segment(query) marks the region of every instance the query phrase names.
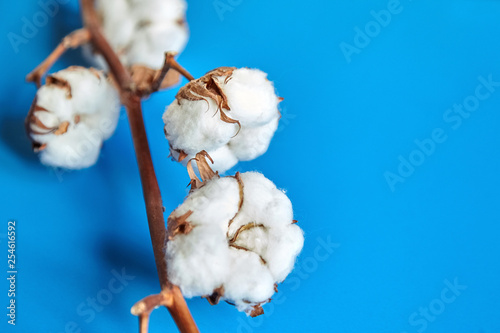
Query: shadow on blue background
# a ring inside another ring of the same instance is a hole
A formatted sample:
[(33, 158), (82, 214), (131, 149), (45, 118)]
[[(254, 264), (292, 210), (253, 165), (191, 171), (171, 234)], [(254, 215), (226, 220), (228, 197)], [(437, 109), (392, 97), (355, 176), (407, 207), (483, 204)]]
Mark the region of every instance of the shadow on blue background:
[[(343, 1), (189, 1), (188, 21), (193, 35), (179, 61), (197, 77), (218, 66), (246, 66), (264, 69), (285, 99), (282, 122), (267, 154), (256, 160), (239, 164), (233, 171), (260, 170), (288, 193), (294, 204), (295, 214), (306, 234), (306, 245), (292, 274), (260, 318), (250, 319), (226, 304), (212, 307), (202, 299), (189, 300), (189, 306), (202, 332), (412, 332), (500, 333), (499, 203), (500, 87), (496, 87), (458, 123), (449, 121), (454, 104), (473, 103), (480, 77), (500, 82), (500, 1), (431, 0)], [(34, 86), (24, 83), (24, 76), (44, 58), (65, 34), (80, 26), (77, 2), (71, 1), (15, 51), (8, 33), (22, 34), (23, 17), (29, 19), (42, 10), (37, 1), (1, 2), (2, 54), (0, 133), (1, 204), (0, 247), (6, 256), (7, 220), (17, 220), (17, 326), (7, 326), (7, 280), (0, 282), (2, 309), (1, 332), (137, 332), (137, 319), (129, 314), (130, 306), (146, 295), (159, 292), (135, 158), (126, 118), (122, 116), (116, 133), (104, 146), (99, 163), (88, 170), (68, 172), (46, 168), (31, 154), (22, 123), (36, 91)], [(188, 178), (184, 168), (168, 160), (168, 144), (163, 135), (161, 114), (175, 96), (175, 89), (157, 94), (143, 104), (152, 152), (167, 212), (173, 210), (185, 197)], [(151, 332), (176, 331), (167, 311), (161, 308), (152, 314)], [(84, 63), (78, 50), (67, 54), (54, 69)], [(447, 139), (421, 149), (415, 141), (427, 142), (437, 128)], [(123, 280), (117, 293), (110, 293), (109, 285), (119, 274)], [(232, 10), (216, 11), (220, 2)], [(98, 297), (107, 304), (89, 305)], [(380, 11), (393, 9), (389, 19)]]

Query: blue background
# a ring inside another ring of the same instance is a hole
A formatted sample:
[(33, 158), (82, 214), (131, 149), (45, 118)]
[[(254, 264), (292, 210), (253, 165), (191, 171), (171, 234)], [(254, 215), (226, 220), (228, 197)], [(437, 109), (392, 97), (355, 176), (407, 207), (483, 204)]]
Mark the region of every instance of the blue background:
[[(479, 76), (500, 82), (500, 0), (402, 0), (390, 23), (377, 31), (371, 11), (385, 10), (392, 1), (277, 1), (221, 0), (232, 9), (219, 14), (212, 1), (189, 1), (188, 20), (193, 35), (179, 61), (197, 77), (218, 66), (245, 66), (263, 68), (284, 98), (282, 122), (267, 154), (253, 161), (239, 164), (233, 171), (259, 170), (287, 192), (294, 204), (295, 214), (306, 234), (306, 244), (293, 273), (261, 317), (251, 320), (224, 303), (214, 308), (201, 298), (187, 301), (202, 332), (409, 332), (500, 333), (499, 209), (500, 87), (457, 127), (444, 119), (449, 109), (475, 94)], [(98, 165), (75, 173), (43, 167), (31, 150), (22, 125), (36, 88), (24, 82), (24, 76), (50, 52), (64, 35), (81, 26), (77, 2), (71, 1), (16, 50), (9, 41), (8, 33), (22, 34), (24, 16), (30, 21), (42, 9), (36, 0), (0, 2), (2, 58), (0, 132), (0, 230), (1, 268), (6, 271), (6, 235), (8, 219), (17, 220), (17, 327), (6, 325), (7, 280), (0, 280), (0, 332), (62, 332), (74, 322), (82, 332), (137, 332), (137, 319), (128, 313), (131, 306), (142, 297), (159, 291), (135, 158), (126, 117), (122, 117), (115, 135), (105, 144)], [(184, 168), (168, 160), (168, 144), (163, 135), (161, 116), (177, 89), (159, 93), (144, 103), (145, 119), (165, 207), (168, 213), (184, 200), (188, 178)], [(115, 269), (135, 278), (93, 317), (78, 315), (77, 308), (109, 286)], [(152, 313), (151, 332), (176, 331), (165, 308)], [(431, 138), (434, 129), (442, 129), (447, 140), (436, 144), (428, 155), (418, 154), (416, 141)], [(341, 49), (342, 42), (355, 46), (356, 27), (369, 30), (372, 37), (347, 58)], [(418, 164), (390, 188), (385, 173), (397, 174), (401, 158), (408, 160), (411, 155)], [(57, 64), (56, 69), (83, 62), (79, 51), (72, 51)], [(447, 288), (447, 282), (465, 286), (454, 295)], [(430, 307), (428, 319), (418, 312)], [(324, 243), (334, 243), (325, 251)]]

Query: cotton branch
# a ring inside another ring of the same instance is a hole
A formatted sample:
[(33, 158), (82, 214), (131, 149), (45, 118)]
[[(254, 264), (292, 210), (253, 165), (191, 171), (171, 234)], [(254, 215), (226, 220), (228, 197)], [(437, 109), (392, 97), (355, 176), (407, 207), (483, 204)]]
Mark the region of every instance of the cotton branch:
[(89, 30), (83, 28), (75, 31), (66, 36), (51, 54), (37, 67), (33, 71), (27, 75), (26, 80), (30, 82), (35, 82), (38, 88), (41, 86), (41, 80), (44, 75), (50, 68), (68, 49), (72, 48), (76, 48), (88, 42), (90, 38)]
[[(165, 305), (170, 312), (180, 331), (184, 333), (199, 332), (179, 288), (168, 281), (164, 248), (166, 244), (166, 231), (163, 213), (163, 206), (159, 188), (153, 165), (142, 114), (141, 103), (141, 93), (137, 91), (131, 75), (123, 65), (101, 32), (100, 24), (94, 6), (93, 0), (81, 0), (81, 5), (84, 24), (90, 35), (90, 40), (97, 51), (104, 57), (119, 88), (121, 98), (126, 108), (130, 126), (140, 174), (149, 226), (157, 270), (162, 291), (161, 295), (170, 295), (152, 299), (158, 301), (165, 297), (172, 300), (168, 302), (157, 302), (156, 306)], [(150, 307), (142, 307), (145, 311), (140, 311), (141, 305), (134, 313), (140, 315), (141, 332), (146, 332), (142, 329), (147, 329)], [(152, 298), (147, 298), (150, 303)]]

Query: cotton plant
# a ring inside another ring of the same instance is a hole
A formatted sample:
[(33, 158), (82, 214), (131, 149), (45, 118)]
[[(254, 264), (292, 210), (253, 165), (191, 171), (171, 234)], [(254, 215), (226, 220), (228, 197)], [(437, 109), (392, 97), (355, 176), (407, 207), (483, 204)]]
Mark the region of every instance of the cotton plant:
[[(240, 161), (252, 160), (265, 153), (277, 128), (280, 117), (279, 104), (282, 100), (276, 93), (274, 85), (261, 70), (248, 68), (219, 67), (196, 79), (174, 59), (185, 46), (188, 36), (185, 18), (186, 4), (184, 0), (80, 0), (84, 27), (66, 36), (60, 44), (26, 79), (36, 83), (39, 89), (26, 119), (27, 133), (43, 164), (72, 169), (87, 168), (97, 163), (101, 146), (116, 130), (121, 105), (125, 106), (131, 131), (142, 183), (151, 238), (161, 290), (159, 294), (146, 297), (132, 306), (132, 313), (139, 317), (140, 332), (147, 332), (150, 314), (157, 306), (166, 306), (181, 332), (199, 332), (183, 297), (205, 297), (212, 305), (224, 300), (252, 317), (262, 314), (278, 287), (292, 270), (304, 242), (303, 233), (293, 218), (292, 204), (286, 194), (259, 172), (245, 172), (223, 177), (219, 176)], [(171, 156), (186, 167), (190, 180), (191, 190), (184, 202), (168, 215), (167, 224), (143, 121), (141, 101), (159, 90), (171, 87), (177, 83), (181, 75), (188, 79), (188, 83), (180, 89), (172, 103), (165, 107), (163, 117), (164, 131), (169, 143)], [(94, 62), (101, 65), (99, 69), (72, 66), (44, 77), (55, 61), (68, 49), (79, 47), (91, 49)]]

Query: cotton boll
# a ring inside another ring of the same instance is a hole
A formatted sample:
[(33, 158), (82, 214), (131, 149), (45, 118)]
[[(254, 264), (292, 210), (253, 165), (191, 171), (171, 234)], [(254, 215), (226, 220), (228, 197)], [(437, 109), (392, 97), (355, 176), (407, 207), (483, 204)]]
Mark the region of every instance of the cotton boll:
[(117, 125), (120, 107), (118, 93), (102, 72), (96, 70), (79, 67), (71, 67), (48, 76), (46, 84), (39, 89), (34, 103), (27, 118), (27, 129), (36, 151), (40, 152), (40, 158), (43, 164), (64, 168), (79, 169), (91, 166), (97, 161), (103, 140), (107, 139), (114, 131)]
[(227, 97), (232, 114), (235, 119), (238, 119), (243, 127), (253, 127), (262, 126), (268, 123), (279, 114), (278, 110), (279, 98), (276, 93), (272, 82), (267, 79), (267, 74), (257, 69), (239, 68), (232, 73), (231, 79), (221, 85)]
[[(168, 226), (169, 241), (166, 248), (168, 273), (174, 283), (178, 285), (187, 297), (201, 296), (208, 297), (211, 303), (215, 303), (221, 298), (235, 304), (238, 309), (254, 316), (262, 313), (261, 305), (269, 301), (275, 290), (275, 284), (283, 281), (292, 269), (296, 258), (303, 246), (303, 231), (292, 220), (292, 208), (286, 195), (260, 173), (250, 172), (235, 176), (219, 178), (216, 174), (210, 179), (204, 180), (169, 217)], [(269, 211), (270, 208), (282, 211), (276, 215)], [(200, 170), (204, 170), (205, 166), (201, 164)], [(283, 218), (280, 222), (274, 221), (278, 218)], [(196, 158), (202, 158), (200, 153)]]
[(221, 121), (217, 113), (217, 106), (213, 100), (209, 99), (206, 101), (191, 101), (187, 100), (175, 101), (169, 106), (163, 116), (166, 136), (173, 148), (183, 150), (185, 153), (193, 155), (203, 150), (214, 151), (227, 143), (237, 132), (237, 125), (225, 123)]
[(262, 155), (266, 152), (278, 126), (279, 118), (276, 117), (264, 125), (259, 127), (242, 127), (241, 132), (229, 141), (228, 146), (238, 160), (245, 161), (253, 160), (257, 157)]
[[(221, 67), (207, 73), (202, 77), (189, 83), (179, 90), (175, 100), (166, 110), (163, 116), (166, 135), (172, 150), (182, 151), (190, 157), (203, 150), (221, 156), (214, 158), (215, 164), (214, 169), (222, 173), (233, 166), (237, 160), (251, 160), (265, 153), (277, 128), (280, 116), (278, 106), (281, 99), (275, 94), (273, 84), (266, 78), (267, 74), (259, 70), (246, 68), (238, 69), (231, 67)], [(234, 132), (228, 131), (229, 128), (239, 129)], [(228, 147), (232, 154), (227, 151), (224, 147)], [(206, 104), (206, 108), (201, 107), (202, 103)], [(210, 114), (218, 117), (209, 118)], [(217, 158), (223, 159), (220, 163)]]

